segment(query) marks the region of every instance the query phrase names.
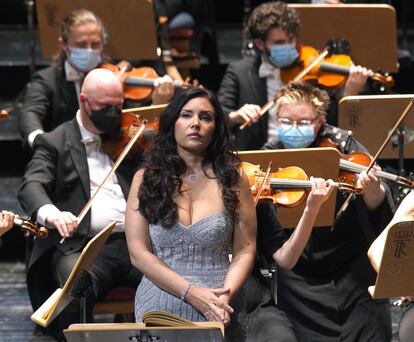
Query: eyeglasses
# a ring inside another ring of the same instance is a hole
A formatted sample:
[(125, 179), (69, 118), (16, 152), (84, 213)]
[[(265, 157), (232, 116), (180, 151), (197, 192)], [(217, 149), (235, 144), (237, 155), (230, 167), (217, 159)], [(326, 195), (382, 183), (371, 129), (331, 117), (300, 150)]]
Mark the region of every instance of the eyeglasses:
[(319, 118), (319, 116), (312, 120), (300, 120), (298, 121), (292, 120), (288, 118), (277, 118), (277, 122), (281, 125), (292, 127), (295, 126), (299, 128), (304, 128), (308, 126), (314, 125)]

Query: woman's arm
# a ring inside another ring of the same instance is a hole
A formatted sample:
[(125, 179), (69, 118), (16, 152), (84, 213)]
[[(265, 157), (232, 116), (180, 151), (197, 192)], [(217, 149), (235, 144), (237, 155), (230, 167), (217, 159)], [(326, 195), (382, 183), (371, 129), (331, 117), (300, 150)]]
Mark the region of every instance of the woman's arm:
[(294, 268), (308, 241), (321, 206), (328, 198), (332, 192), (334, 186), (331, 180), (326, 181), (320, 178), (315, 178), (311, 177), (312, 189), (308, 196), (306, 206), (295, 230), (288, 240), (273, 254), (273, 258), (279, 266), (288, 269)]
[(256, 219), (256, 212), (255, 207), (248, 182), (247, 177), (243, 172), (241, 176), (241, 184), (238, 190), (240, 202), (238, 212), (238, 216), (234, 224), (234, 226), (232, 260), (227, 273), (223, 287), (231, 289), (227, 296), (229, 301), (238, 290), (239, 290), (250, 274), (254, 262), (256, 251), (256, 228), (257, 224)]
[[(138, 210), (139, 206), (138, 192), (143, 179), (144, 170), (139, 170), (135, 175), (132, 183), (127, 202), (125, 224), (125, 231), (132, 264), (136, 267), (153, 282), (162, 289), (180, 298), (185, 295), (185, 300), (206, 316), (207, 319), (223, 321), (224, 317), (222, 312), (218, 308), (230, 312), (234, 311), (229, 305), (218, 297), (229, 290), (224, 289), (215, 289), (199, 288), (194, 285), (188, 287), (189, 283), (186, 279), (175, 272), (161, 260), (153, 254), (149, 234), (149, 225), (147, 221)], [(208, 318), (205, 314), (208, 313)]]
[(379, 177), (374, 176), (372, 172), (366, 173), (364, 170), (359, 176), (358, 182), (362, 188), (362, 194), (364, 202), (369, 210), (372, 211), (378, 208), (384, 201), (386, 192), (384, 186), (383, 186)]
[(398, 207), (394, 215), (394, 219), (397, 219), (408, 216), (414, 217), (414, 191), (411, 191), (411, 192), (407, 194)]
[[(374, 176), (373, 172), (369, 172), (368, 174), (364, 171), (359, 174), (358, 180), (358, 184), (362, 189), (362, 197), (364, 202), (366, 206), (369, 211), (373, 211), (377, 209), (384, 201), (386, 197), (386, 190), (379, 177)], [(364, 146), (352, 137), (347, 148), (348, 151), (353, 151), (364, 152), (368, 154), (370, 153)], [(378, 165), (374, 165), (375, 170), (380, 170), (380, 167)]]

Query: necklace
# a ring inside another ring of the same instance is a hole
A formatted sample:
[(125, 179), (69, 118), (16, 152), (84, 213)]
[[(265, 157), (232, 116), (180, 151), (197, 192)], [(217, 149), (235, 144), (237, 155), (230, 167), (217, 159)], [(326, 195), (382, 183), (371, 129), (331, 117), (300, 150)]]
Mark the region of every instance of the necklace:
[(192, 181), (193, 183), (197, 178), (197, 174), (201, 171), (203, 170), (201, 169), (197, 171), (192, 170), (190, 171), (189, 172), (187, 176), (188, 180)]

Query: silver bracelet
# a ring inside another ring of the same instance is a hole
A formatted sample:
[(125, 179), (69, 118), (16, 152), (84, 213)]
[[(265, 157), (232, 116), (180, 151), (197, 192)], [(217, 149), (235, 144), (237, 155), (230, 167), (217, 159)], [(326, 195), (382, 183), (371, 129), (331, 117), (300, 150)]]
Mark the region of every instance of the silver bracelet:
[(189, 282), (182, 292), (181, 295), (181, 299), (182, 301), (186, 301), (186, 297), (190, 289), (193, 285), (194, 284)]

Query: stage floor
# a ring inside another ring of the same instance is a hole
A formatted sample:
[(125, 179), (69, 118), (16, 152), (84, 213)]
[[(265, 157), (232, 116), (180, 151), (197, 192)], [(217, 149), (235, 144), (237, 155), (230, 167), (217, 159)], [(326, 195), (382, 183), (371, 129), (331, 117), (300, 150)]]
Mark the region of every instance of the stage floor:
[[(0, 262), (0, 342), (19, 342), (23, 341), (38, 342), (46, 342), (55, 341), (51, 337), (45, 336), (35, 336), (34, 331), (35, 325), (30, 319), (32, 312), (27, 292), (25, 277), (25, 265), (21, 262)], [(397, 342), (398, 340), (395, 335), (398, 328), (398, 323), (401, 317), (401, 312), (400, 308), (392, 306), (392, 316), (394, 337), (392, 342)], [(97, 318), (98, 322), (111, 322), (112, 316), (104, 315)]]

